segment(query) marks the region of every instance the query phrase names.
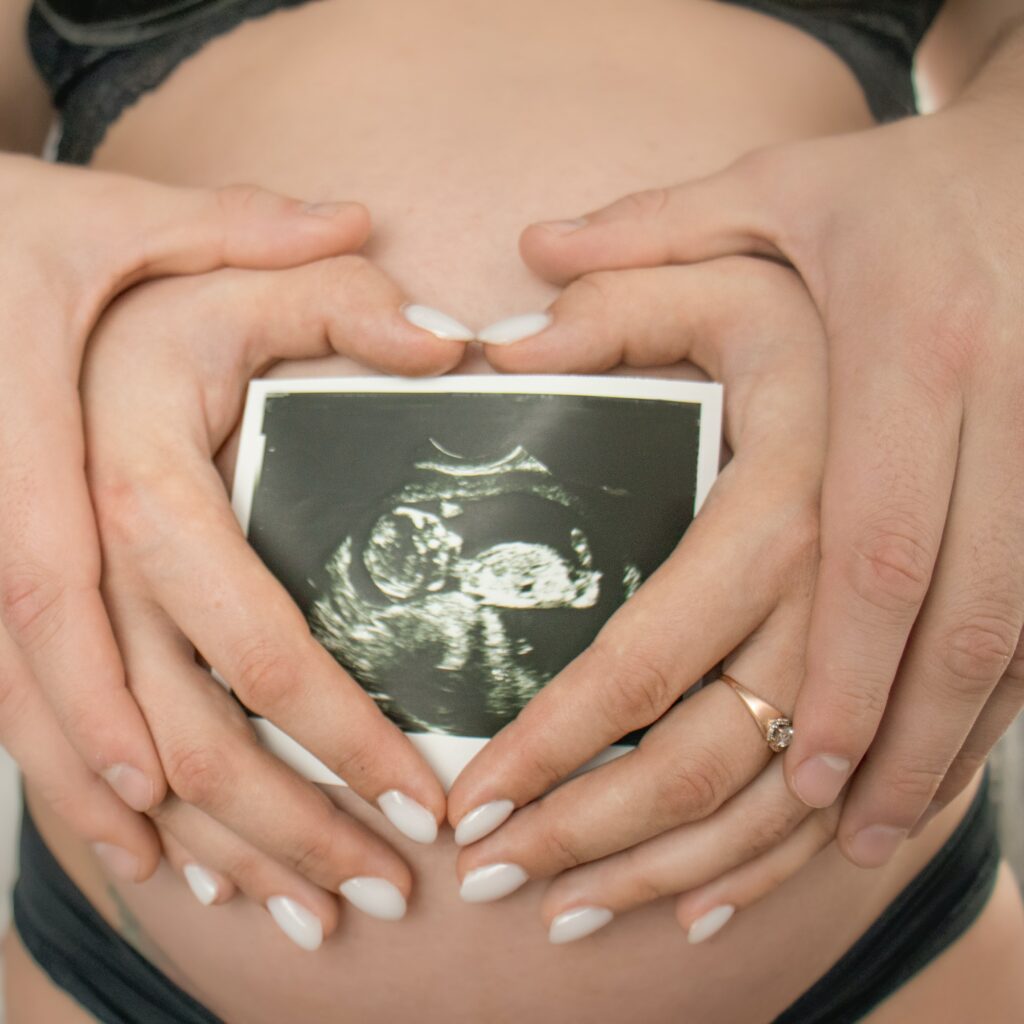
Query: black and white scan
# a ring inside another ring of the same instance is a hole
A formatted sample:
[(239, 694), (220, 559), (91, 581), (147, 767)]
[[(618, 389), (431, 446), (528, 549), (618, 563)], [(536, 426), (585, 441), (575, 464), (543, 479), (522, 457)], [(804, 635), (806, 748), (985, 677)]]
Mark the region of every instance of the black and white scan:
[(595, 637), (603, 624), (672, 551), (695, 514), (700, 403), (580, 395), (411, 393), (279, 393), (266, 396), (262, 425), (263, 448), (249, 519), (249, 540), (303, 609), (314, 635), (368, 691), (386, 714), (408, 732), (490, 738)]

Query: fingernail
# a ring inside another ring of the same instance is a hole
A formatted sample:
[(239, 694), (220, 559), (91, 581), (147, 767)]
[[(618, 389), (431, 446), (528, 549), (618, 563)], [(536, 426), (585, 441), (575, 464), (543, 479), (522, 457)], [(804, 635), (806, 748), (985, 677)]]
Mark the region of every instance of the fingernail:
[(405, 318), (415, 326), (427, 331), (440, 339), (466, 342), (474, 340), (475, 336), (473, 331), (449, 315), (430, 307), (417, 304), (405, 304), (400, 311)]
[(945, 806), (937, 801), (933, 801), (922, 814), (917, 822), (909, 834), (909, 838), (916, 838), (927, 826), (942, 809)]
[(849, 844), (849, 852), (856, 863), (863, 867), (880, 867), (889, 861), (899, 845), (908, 837), (909, 830), (888, 825), (874, 825), (862, 829), (854, 835)]
[(208, 870), (197, 864), (191, 863), (184, 866), (183, 871), (186, 880), (194, 896), (204, 906), (210, 906), (215, 902), (219, 891), (219, 885), (216, 879)]
[(93, 850), (109, 872), (122, 880), (134, 882), (138, 877), (140, 865), (139, 860), (134, 854), (127, 850), (118, 846), (101, 842), (93, 844)]
[(308, 951), (315, 951), (321, 946), (323, 939), (323, 925), (319, 918), (304, 906), (292, 899), (284, 896), (275, 896), (268, 899), (266, 905), (274, 920), (281, 930), (299, 947)]
[(365, 876), (351, 878), (340, 885), (340, 893), (358, 909), (375, 918), (387, 921), (397, 921), (405, 916), (407, 906), (405, 898), (395, 885), (382, 878)]
[(139, 812), (145, 812), (152, 807), (154, 800), (154, 787), (152, 781), (140, 770), (126, 763), (119, 763), (111, 766), (102, 772), (103, 778), (126, 805)]
[(703, 915), (693, 922), (688, 932), (688, 940), (690, 944), (699, 944), (710, 938), (724, 927), (735, 913), (736, 906), (726, 904), (714, 908)]
[(594, 906), (574, 908), (559, 915), (552, 921), (549, 931), (549, 941), (554, 944), (565, 944), (592, 934), (606, 925), (613, 919), (614, 915), (610, 909)]
[(540, 226), (546, 230), (559, 235), (565, 235), (570, 234), (588, 225), (588, 219), (581, 217), (574, 219), (543, 222)]
[(436, 839), (438, 831), (437, 821), (432, 813), (412, 798), (397, 790), (389, 790), (378, 798), (378, 805), (383, 813), (396, 828), (413, 841), (425, 844), (433, 843)]
[(302, 212), (308, 215), (325, 218), (333, 218), (343, 211), (349, 208), (353, 204), (346, 202), (318, 202), (316, 203), (308, 203), (303, 206)]
[(460, 896), (464, 901), (472, 903), (487, 902), (503, 898), (520, 888), (529, 879), (526, 873), (520, 866), (510, 863), (497, 863), (478, 868), (468, 873), (463, 880), (460, 890)]
[(455, 831), (455, 843), (462, 846), (475, 842), (494, 831), (509, 818), (515, 808), (514, 802), (506, 799), (488, 802), (473, 809), (460, 820)]
[(478, 333), (477, 339), (483, 343), (495, 345), (509, 345), (537, 334), (549, 327), (553, 321), (553, 317), (547, 313), (529, 313), (510, 317), (491, 324)]
[(793, 777), (793, 784), (799, 798), (809, 806), (817, 808), (829, 807), (834, 803), (847, 780), (851, 765), (849, 759), (829, 754), (822, 754), (807, 759), (795, 770)]

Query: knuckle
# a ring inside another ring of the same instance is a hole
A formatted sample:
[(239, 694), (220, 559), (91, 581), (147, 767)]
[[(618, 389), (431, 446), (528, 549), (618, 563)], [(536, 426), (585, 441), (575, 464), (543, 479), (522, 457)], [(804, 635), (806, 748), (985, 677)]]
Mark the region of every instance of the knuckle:
[(39, 646), (60, 629), (64, 602), (65, 588), (57, 574), (43, 565), (22, 565), (4, 573), (0, 585), (0, 616), (15, 642), (21, 646)]
[(330, 289), (336, 289), (342, 295), (349, 292), (359, 293), (380, 287), (385, 283), (380, 272), (373, 262), (365, 257), (357, 254), (346, 254), (324, 264), (322, 272), (328, 276), (327, 284)]
[(949, 766), (947, 762), (934, 759), (921, 753), (912, 755), (904, 755), (895, 762), (888, 773), (888, 786), (891, 792), (916, 804), (929, 800), (945, 776)]
[(545, 861), (560, 871), (567, 870), (578, 866), (584, 862), (579, 846), (578, 837), (571, 833), (565, 826), (555, 823), (547, 829), (544, 837)]
[(214, 194), (217, 205), (222, 214), (229, 217), (239, 214), (248, 214), (254, 212), (255, 208), (265, 203), (270, 195), (266, 190), (258, 186), (250, 184), (231, 184), (215, 188)]
[(292, 698), (296, 692), (297, 658), (293, 655), (287, 655), (276, 645), (264, 639), (246, 640), (235, 652), (231, 682), (249, 708), (271, 718)]
[(870, 606), (885, 613), (904, 612), (918, 607), (923, 601), (930, 582), (934, 558), (932, 547), (923, 540), (924, 532), (907, 522), (901, 523), (874, 524), (852, 543), (847, 560), (847, 579), (854, 593)]
[[(516, 746), (516, 777), (527, 782), (531, 792), (544, 793), (551, 789), (565, 777), (566, 769), (557, 763), (549, 745), (541, 741), (531, 741), (528, 733)], [(514, 730), (517, 723), (513, 721), (508, 728)]]
[(724, 801), (730, 790), (730, 772), (720, 756), (710, 751), (702, 751), (681, 756), (674, 764), (662, 768), (655, 789), (655, 812), (657, 820), (666, 827), (707, 817)]
[(625, 901), (629, 906), (651, 903), (675, 893), (677, 889), (658, 873), (651, 871), (650, 865), (644, 863), (645, 858), (641, 848), (634, 847), (622, 854), (625, 881), (623, 886)]
[(986, 692), (1000, 677), (1011, 663), (1017, 643), (1017, 628), (1008, 618), (993, 616), (974, 616), (950, 630), (938, 644), (937, 657), (945, 675), (945, 685), (952, 690), (954, 696), (974, 698)]
[(588, 652), (599, 668), (596, 678), (603, 678), (606, 684), (599, 690), (598, 709), (613, 730), (621, 729), (623, 734), (639, 726), (648, 724), (661, 716), (677, 695), (670, 679), (658, 663), (643, 650), (627, 648), (599, 634)]
[(336, 843), (334, 830), (322, 824), (297, 837), (291, 852), (291, 860), (296, 872), (314, 881), (339, 872), (330, 870), (336, 859)]
[(941, 790), (945, 802), (949, 802), (962, 791), (975, 776), (984, 768), (988, 761), (990, 751), (982, 748), (970, 748), (964, 747), (958, 754), (943, 780)]
[(152, 511), (157, 499), (155, 481), (143, 466), (133, 466), (131, 476), (115, 473), (91, 474), (90, 485), (98, 528), (105, 548), (115, 547), (132, 553), (140, 557), (161, 540), (155, 527)]
[[(842, 730), (842, 723), (874, 724), (881, 719), (886, 707), (891, 679), (887, 680), (887, 685), (879, 685), (878, 681), (870, 679), (858, 670), (834, 670), (829, 682), (827, 714), (823, 716), (823, 732), (819, 739), (822, 749), (845, 750), (850, 747), (851, 738)], [(839, 737), (829, 741), (828, 736)]]
[(775, 534), (779, 538), (777, 556), (780, 561), (780, 576), (790, 590), (809, 591), (816, 575), (819, 561), (820, 527), (820, 511), (816, 501), (804, 500), (795, 505), (785, 521), (784, 527)]
[(362, 780), (373, 774), (374, 765), (380, 761), (384, 749), (369, 737), (365, 738), (354, 736), (350, 731), (346, 735), (342, 749), (335, 753), (331, 766), (337, 775), (352, 785), (356, 785)]
[(228, 860), (219, 870), (245, 891), (253, 893), (261, 891), (260, 880), (264, 876), (267, 860), (265, 856), (254, 849), (239, 848), (232, 851)]
[(624, 199), (629, 213), (643, 219), (655, 219), (662, 216), (671, 203), (671, 191), (665, 187), (656, 187), (639, 191), (631, 194)]
[(195, 745), (172, 751), (165, 757), (165, 769), (170, 788), (183, 802), (207, 809), (213, 805), (216, 796), (227, 788), (227, 782), (230, 778), (230, 764), (228, 755), (223, 748), (213, 745)]
[(752, 859), (767, 851), (772, 850), (788, 838), (792, 831), (793, 823), (791, 816), (786, 814), (771, 814), (748, 823), (746, 834), (743, 841), (747, 860)]

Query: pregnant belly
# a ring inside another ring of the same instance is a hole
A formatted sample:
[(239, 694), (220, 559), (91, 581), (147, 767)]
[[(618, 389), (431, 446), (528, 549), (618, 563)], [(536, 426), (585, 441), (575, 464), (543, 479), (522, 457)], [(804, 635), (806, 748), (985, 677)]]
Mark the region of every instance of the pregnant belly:
[[(762, 16), (709, 2), (567, 0), (384, 2), (325, 0), (245, 25), (208, 46), (121, 117), (98, 154), (95, 164), (174, 182), (200, 184), (252, 181), (311, 199), (356, 198), (368, 204), (377, 226), (368, 253), (399, 281), (413, 300), (443, 309), (475, 328), (512, 313), (545, 308), (555, 291), (529, 274), (517, 256), (517, 235), (533, 219), (573, 216), (631, 190), (703, 175), (759, 144), (866, 126), (866, 106), (849, 71), (818, 42)], [(772, 1017), (817, 977), (868, 924), (943, 836), (937, 831), (881, 873), (858, 872), (828, 852), (778, 894), (745, 913), (710, 947), (689, 947), (665, 903), (628, 915), (590, 941), (552, 951), (539, 919), (540, 883), (494, 906), (465, 906), (457, 899), (450, 832), (431, 849), (401, 845), (415, 873), (416, 889), (407, 920), (391, 926), (348, 912), (338, 933), (313, 956), (291, 949), (260, 909), (241, 901), (205, 911), (168, 870), (122, 896), (171, 963), (170, 974), (223, 1018), (247, 1024), (421, 1021), (469, 1022), (614, 1020), (732, 1022)], [(277, 367), (284, 374), (354, 372), (340, 360)], [(77, 859), (73, 843), (40, 811), (41, 826), (70, 865)], [(378, 829), (378, 816), (340, 790), (337, 802)], [(75, 872), (83, 888), (103, 908), (103, 892), (87, 872)]]

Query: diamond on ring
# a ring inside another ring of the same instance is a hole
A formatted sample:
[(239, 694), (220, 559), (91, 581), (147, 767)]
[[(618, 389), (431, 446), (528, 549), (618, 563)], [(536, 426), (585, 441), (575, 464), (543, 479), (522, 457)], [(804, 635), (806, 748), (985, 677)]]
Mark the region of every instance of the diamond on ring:
[(794, 734), (793, 723), (787, 718), (773, 718), (768, 724), (765, 738), (772, 752), (782, 752), (790, 745)]

